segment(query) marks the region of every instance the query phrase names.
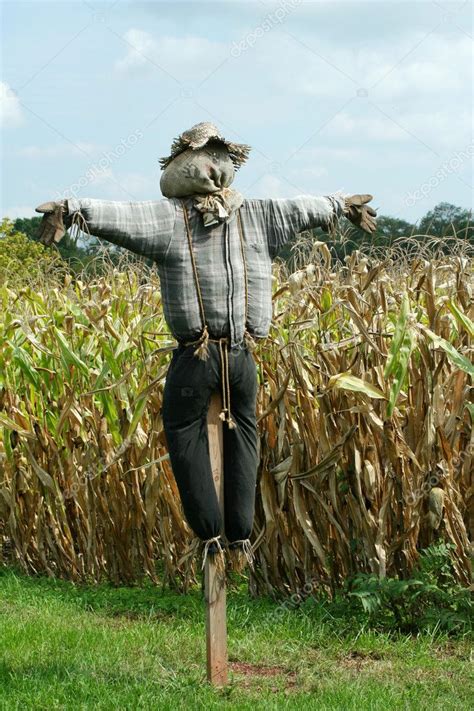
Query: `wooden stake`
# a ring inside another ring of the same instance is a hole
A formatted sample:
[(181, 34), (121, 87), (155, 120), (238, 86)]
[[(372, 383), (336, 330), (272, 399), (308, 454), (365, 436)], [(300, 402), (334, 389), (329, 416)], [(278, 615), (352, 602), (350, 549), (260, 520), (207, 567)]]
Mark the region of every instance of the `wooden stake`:
[[(223, 686), (227, 684), (227, 637), (226, 614), (226, 585), (225, 572), (217, 572), (215, 562), (215, 556), (208, 554), (205, 565), (206, 632), (207, 666), (207, 681), (216, 686)], [(222, 516), (224, 521), (224, 486), (223, 463), (223, 423), (219, 416), (222, 407), (220, 392), (212, 395), (207, 418), (211, 467)]]

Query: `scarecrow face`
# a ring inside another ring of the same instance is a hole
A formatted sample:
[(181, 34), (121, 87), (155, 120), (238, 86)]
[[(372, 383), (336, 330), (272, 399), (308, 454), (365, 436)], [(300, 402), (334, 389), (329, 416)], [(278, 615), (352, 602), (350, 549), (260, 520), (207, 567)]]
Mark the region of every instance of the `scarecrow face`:
[(200, 195), (214, 193), (229, 186), (234, 179), (235, 169), (226, 146), (217, 141), (209, 141), (202, 149), (188, 149), (177, 155), (163, 171), (160, 182), (161, 193), (168, 198), (174, 197), (178, 198), (193, 195)]

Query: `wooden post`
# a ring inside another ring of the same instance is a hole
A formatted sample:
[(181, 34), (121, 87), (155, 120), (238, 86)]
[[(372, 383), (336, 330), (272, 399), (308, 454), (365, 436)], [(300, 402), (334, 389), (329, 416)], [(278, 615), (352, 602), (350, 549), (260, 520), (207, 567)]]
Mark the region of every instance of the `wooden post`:
[[(208, 556), (205, 565), (206, 632), (207, 666), (207, 681), (216, 686), (223, 686), (227, 684), (227, 637), (226, 614), (226, 584), (225, 573), (216, 571), (215, 556)], [(209, 447), (212, 472), (223, 520), (224, 520), (224, 486), (223, 463), (223, 423), (219, 416), (221, 409), (221, 398), (220, 393), (214, 393), (211, 398), (207, 421), (208, 425)]]

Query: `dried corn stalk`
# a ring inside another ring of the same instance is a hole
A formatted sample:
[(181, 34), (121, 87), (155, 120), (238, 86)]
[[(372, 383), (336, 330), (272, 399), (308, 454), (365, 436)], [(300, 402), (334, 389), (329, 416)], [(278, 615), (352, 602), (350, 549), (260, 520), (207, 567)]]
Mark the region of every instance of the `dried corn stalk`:
[[(421, 548), (440, 536), (456, 544), (455, 568), (460, 581), (470, 581), (469, 544), (474, 528), (472, 517), (474, 439), (472, 393), (473, 284), (472, 265), (463, 255), (409, 260), (385, 253), (383, 260), (355, 253), (342, 265), (332, 267), (327, 248), (317, 245), (304, 268), (290, 277), (275, 264), (274, 322), (269, 339), (256, 351), (260, 381), (258, 400), (260, 459), (255, 536), (257, 564), (253, 589), (289, 591), (309, 580), (331, 589), (357, 570), (408, 576)], [(195, 544), (183, 518), (168, 458), (160, 413), (164, 377), (173, 343), (163, 318), (156, 275), (131, 266), (125, 271), (111, 269), (107, 276), (78, 280), (51, 277), (48, 285), (33, 285), (17, 293), (6, 285), (0, 287), (0, 547), (4, 561), (16, 560), (25, 570), (70, 578), (130, 582), (144, 575), (183, 588), (195, 577)]]

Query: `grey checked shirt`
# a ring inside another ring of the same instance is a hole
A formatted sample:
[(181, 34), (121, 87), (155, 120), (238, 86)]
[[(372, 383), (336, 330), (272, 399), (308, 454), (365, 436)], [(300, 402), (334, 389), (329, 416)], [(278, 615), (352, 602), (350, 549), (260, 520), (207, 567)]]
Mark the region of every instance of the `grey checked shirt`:
[[(299, 197), (292, 199), (245, 199), (240, 209), (248, 280), (248, 313), (245, 325), (245, 289), (244, 270), (237, 219), (234, 214), (228, 221), (205, 228), (201, 213), (194, 208), (192, 198), (186, 200), (197, 270), (203, 298), (205, 315), (211, 337), (230, 336), (232, 347), (242, 343), (245, 327), (256, 338), (268, 336), (272, 314), (271, 263), (283, 245), (297, 233), (330, 223), (343, 213), (344, 197), (339, 193), (327, 197)], [(68, 199), (69, 215), (79, 210), (87, 222), (90, 233), (155, 261), (159, 273), (165, 319), (174, 337), (180, 341), (197, 340), (203, 329), (185, 226), (182, 201), (177, 199), (137, 202), (121, 202), (87, 199)]]

